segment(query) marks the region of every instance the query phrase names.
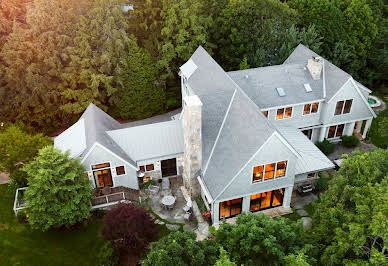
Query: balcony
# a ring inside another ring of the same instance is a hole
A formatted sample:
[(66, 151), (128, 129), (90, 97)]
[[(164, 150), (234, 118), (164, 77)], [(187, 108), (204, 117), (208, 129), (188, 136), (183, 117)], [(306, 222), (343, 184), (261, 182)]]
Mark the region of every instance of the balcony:
[(120, 186), (121, 187), (117, 187), (105, 189), (94, 189), (93, 191), (94, 197), (91, 202), (92, 206), (92, 209), (96, 209), (103, 208), (120, 203), (121, 202), (131, 201), (135, 201), (139, 200), (139, 198), (140, 194), (138, 190), (136, 190)]

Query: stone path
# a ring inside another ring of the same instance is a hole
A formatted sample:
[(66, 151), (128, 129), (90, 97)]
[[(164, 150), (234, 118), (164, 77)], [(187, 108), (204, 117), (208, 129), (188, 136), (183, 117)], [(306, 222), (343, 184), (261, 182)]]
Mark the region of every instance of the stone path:
[(209, 237), (209, 224), (204, 220), (201, 212), (196, 202), (197, 201), (192, 201), (193, 205), (192, 207), (194, 216), (195, 216), (198, 222), (198, 228), (194, 231), (197, 235), (197, 241), (203, 240)]
[(2, 172), (4, 173), (0, 173), (0, 185), (9, 183), (11, 180), (9, 177), (9, 174), (7, 173)]
[(296, 200), (291, 204), (293, 208), (295, 208), (298, 215), (302, 216), (301, 219), (303, 222), (303, 226), (305, 230), (309, 229), (312, 225), (312, 220), (309, 216), (308, 218), (308, 213), (303, 209), (304, 207), (312, 202), (318, 200), (318, 196), (312, 193), (307, 194), (309, 195), (303, 196), (303, 197), (296, 194), (295, 196)]
[(338, 159), (342, 157), (342, 154), (349, 154), (353, 152), (355, 150), (359, 150), (366, 151), (366, 152), (377, 148), (376, 147), (375, 145), (366, 143), (362, 141), (357, 147), (353, 148), (349, 148), (345, 147), (339, 143), (337, 143), (334, 152), (329, 155), (328, 156), (329, 159), (333, 161), (333, 160)]

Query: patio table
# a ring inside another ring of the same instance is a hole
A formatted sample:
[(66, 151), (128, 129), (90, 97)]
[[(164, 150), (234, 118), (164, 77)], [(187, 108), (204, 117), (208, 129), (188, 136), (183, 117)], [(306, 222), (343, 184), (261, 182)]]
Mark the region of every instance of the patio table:
[(175, 202), (175, 197), (170, 195), (167, 195), (162, 198), (162, 202), (163, 206), (167, 207), (168, 209), (173, 207), (173, 206)]

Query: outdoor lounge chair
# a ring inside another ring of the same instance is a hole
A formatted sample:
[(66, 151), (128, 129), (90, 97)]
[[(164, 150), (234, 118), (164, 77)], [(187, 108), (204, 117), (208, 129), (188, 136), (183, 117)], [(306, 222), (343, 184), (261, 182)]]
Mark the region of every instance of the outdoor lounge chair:
[(170, 182), (168, 178), (163, 178), (162, 181), (162, 190), (165, 190), (170, 189)]
[(159, 191), (160, 187), (159, 189), (159, 186), (151, 185), (149, 185), (148, 190), (150, 193), (156, 195)]

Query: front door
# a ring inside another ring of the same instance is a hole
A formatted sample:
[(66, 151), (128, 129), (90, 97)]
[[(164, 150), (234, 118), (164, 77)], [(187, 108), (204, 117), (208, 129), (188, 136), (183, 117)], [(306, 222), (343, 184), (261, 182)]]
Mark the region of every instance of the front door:
[(113, 186), (111, 171), (110, 169), (105, 169), (101, 170), (93, 171), (95, 179), (99, 187), (103, 188), (104, 187), (109, 186)]
[(163, 160), (161, 161), (161, 165), (162, 177), (172, 176), (177, 175), (176, 162), (176, 158), (172, 158), (174, 159)]

